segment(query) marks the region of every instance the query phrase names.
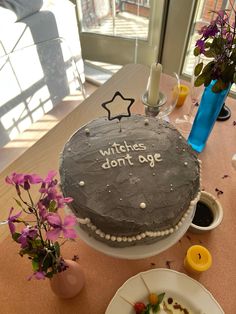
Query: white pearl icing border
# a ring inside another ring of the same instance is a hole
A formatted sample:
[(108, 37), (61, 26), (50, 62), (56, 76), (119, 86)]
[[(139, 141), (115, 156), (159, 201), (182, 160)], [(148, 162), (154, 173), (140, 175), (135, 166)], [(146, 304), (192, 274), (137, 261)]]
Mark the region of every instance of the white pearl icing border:
[(103, 231), (99, 229), (93, 224), (92, 224), (90, 219), (88, 218), (77, 218), (78, 222), (81, 224), (85, 225), (102, 238), (104, 238), (113, 242), (115, 241), (120, 242), (128, 242), (139, 241), (144, 238), (148, 237), (149, 238), (153, 238), (160, 237), (171, 234), (175, 231), (177, 231), (182, 225), (186, 218), (190, 213), (193, 209), (198, 201), (199, 201), (201, 192), (199, 192), (197, 196), (194, 200), (190, 202), (190, 205), (186, 213), (185, 213), (177, 224), (177, 225), (172, 228), (160, 231), (146, 231), (136, 235), (127, 237), (125, 236), (117, 236), (104, 233)]
[[(172, 234), (173, 232), (178, 230), (182, 225), (186, 218), (190, 213), (196, 205), (200, 198), (201, 192), (198, 192), (198, 193), (194, 200), (191, 201), (188, 209), (177, 224), (177, 225), (172, 228), (160, 231), (146, 231), (136, 235), (127, 237), (125, 236), (117, 236), (104, 233), (103, 231), (99, 229), (93, 224), (92, 224), (90, 219), (88, 218), (77, 218), (77, 221), (81, 224), (85, 225), (102, 238), (104, 238), (109, 241), (109, 240), (113, 242), (117, 241), (118, 242), (128, 242), (139, 241), (147, 237), (149, 238), (153, 238), (160, 237)], [(198, 159), (199, 165), (200, 185), (201, 187), (201, 160)]]

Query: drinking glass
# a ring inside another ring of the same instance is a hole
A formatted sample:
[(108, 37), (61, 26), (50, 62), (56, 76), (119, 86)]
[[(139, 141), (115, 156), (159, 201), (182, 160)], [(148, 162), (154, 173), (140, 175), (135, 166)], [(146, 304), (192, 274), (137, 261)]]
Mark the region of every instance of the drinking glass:
[(193, 68), (193, 72), (191, 76), (190, 93), (189, 95), (191, 99), (191, 101), (186, 113), (179, 117), (175, 120), (175, 124), (177, 128), (183, 135), (184, 136), (188, 136), (192, 127), (193, 121), (198, 108), (201, 97), (203, 91), (202, 87), (198, 87), (194, 86), (194, 84), (196, 77), (194, 74), (194, 69), (196, 65), (200, 62), (201, 62), (200, 58), (196, 58), (194, 64)]
[[(175, 72), (171, 74), (173, 75), (168, 75), (164, 73), (161, 74), (160, 85), (160, 96), (158, 104), (156, 106), (152, 106), (149, 104), (147, 99), (148, 93), (147, 91), (144, 93), (141, 98), (145, 108), (145, 115), (148, 116), (156, 117), (158, 119), (163, 119), (169, 121), (169, 117), (168, 117), (175, 107), (179, 96), (180, 88), (180, 80), (178, 75)], [(147, 89), (148, 91), (149, 85), (149, 81), (147, 85)]]

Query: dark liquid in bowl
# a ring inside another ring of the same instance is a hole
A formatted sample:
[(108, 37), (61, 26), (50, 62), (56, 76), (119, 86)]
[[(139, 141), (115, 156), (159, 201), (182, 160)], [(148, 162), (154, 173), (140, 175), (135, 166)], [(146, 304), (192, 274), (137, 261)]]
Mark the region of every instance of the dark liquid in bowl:
[(213, 214), (211, 210), (207, 205), (202, 202), (198, 201), (200, 202), (197, 203), (196, 210), (192, 223), (199, 226), (204, 227), (210, 226), (213, 221)]

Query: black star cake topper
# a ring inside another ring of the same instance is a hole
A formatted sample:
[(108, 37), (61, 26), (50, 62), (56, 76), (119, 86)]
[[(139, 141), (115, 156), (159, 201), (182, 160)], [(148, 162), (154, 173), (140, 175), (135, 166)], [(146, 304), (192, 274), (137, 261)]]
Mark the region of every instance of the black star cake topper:
[[(125, 98), (118, 90), (114, 95), (112, 99), (106, 102), (102, 103), (102, 107), (106, 110), (107, 110), (108, 114), (108, 119), (111, 120), (118, 119), (119, 121), (124, 117), (130, 117), (131, 115), (130, 109), (133, 104), (135, 100), (132, 98)], [(116, 115), (113, 115), (112, 112), (113, 109), (115, 104), (114, 99), (115, 101), (116, 97), (118, 97), (122, 98), (122, 100), (128, 103), (127, 108), (126, 107), (127, 112)]]

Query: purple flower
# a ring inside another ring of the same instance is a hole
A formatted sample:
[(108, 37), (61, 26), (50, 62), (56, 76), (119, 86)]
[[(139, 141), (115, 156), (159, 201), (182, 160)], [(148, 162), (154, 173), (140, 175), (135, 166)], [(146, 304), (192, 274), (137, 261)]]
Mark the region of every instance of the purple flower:
[(38, 280), (39, 280), (43, 279), (43, 281), (46, 277), (44, 272), (42, 271), (38, 271), (34, 272), (29, 278), (28, 276), (28, 280), (30, 280), (34, 277)]
[(218, 27), (217, 26), (214, 21), (211, 22), (213, 23), (207, 26), (203, 26), (199, 33), (203, 35), (204, 38), (214, 37), (219, 31)]
[(58, 214), (54, 213), (50, 213), (47, 217), (48, 222), (52, 228), (52, 229), (47, 232), (47, 239), (48, 239), (52, 241), (56, 241), (62, 232), (64, 237), (67, 239), (74, 239), (78, 236), (77, 235), (74, 229), (68, 227), (72, 227), (76, 225), (76, 220), (75, 216), (71, 215), (66, 216), (63, 224), (61, 218)]
[(205, 44), (204, 40), (200, 39), (198, 41), (197, 39), (196, 46), (199, 48), (200, 52), (200, 53), (204, 53), (205, 49)]
[(20, 243), (22, 248), (24, 248), (28, 246), (28, 240), (32, 240), (36, 238), (38, 235), (37, 229), (36, 228), (27, 226), (27, 227), (22, 230), (21, 234), (17, 240), (18, 243)]
[(14, 209), (13, 206), (10, 210), (10, 212), (8, 218), (8, 224), (10, 231), (12, 235), (15, 233), (15, 228), (16, 230), (14, 223), (14, 222), (18, 222), (18, 217), (21, 215), (22, 211), (18, 212), (16, 215), (12, 216), (11, 215)]

